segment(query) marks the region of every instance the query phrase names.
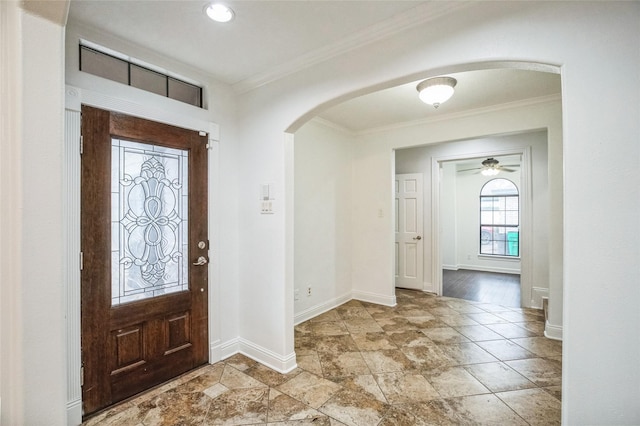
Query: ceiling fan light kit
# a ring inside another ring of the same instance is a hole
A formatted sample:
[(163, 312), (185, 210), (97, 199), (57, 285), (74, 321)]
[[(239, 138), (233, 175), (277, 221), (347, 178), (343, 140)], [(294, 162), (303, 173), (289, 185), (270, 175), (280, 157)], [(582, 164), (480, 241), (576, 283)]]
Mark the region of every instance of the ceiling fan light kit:
[(499, 164), (499, 161), (493, 158), (488, 158), (485, 160), (481, 162), (482, 166), (481, 174), (484, 176), (493, 176), (497, 175), (500, 171), (498, 164)]
[(494, 176), (498, 175), (502, 171), (511, 173), (517, 171), (511, 167), (520, 167), (519, 163), (505, 166), (500, 165), (498, 160), (491, 157), (481, 162), (482, 167), (462, 170), (458, 170), (458, 172), (467, 172), (476, 170), (476, 172), (488, 177)]
[(483, 176), (494, 176), (498, 174), (500, 170), (496, 168), (486, 168), (480, 171)]
[(441, 104), (445, 102), (453, 95), (457, 80), (451, 77), (435, 77), (423, 81), (418, 84), (416, 88), (419, 93), (419, 98), (427, 104), (431, 105), (435, 108), (438, 108)]

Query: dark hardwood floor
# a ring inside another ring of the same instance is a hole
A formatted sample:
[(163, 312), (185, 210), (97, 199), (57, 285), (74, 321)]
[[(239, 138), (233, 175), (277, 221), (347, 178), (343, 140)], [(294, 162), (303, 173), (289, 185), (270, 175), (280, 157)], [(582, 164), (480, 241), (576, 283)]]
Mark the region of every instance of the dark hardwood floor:
[(520, 276), (515, 274), (508, 274), (466, 270), (443, 270), (443, 296), (489, 303), (511, 307), (520, 307), (520, 300), (521, 296), (520, 287)]

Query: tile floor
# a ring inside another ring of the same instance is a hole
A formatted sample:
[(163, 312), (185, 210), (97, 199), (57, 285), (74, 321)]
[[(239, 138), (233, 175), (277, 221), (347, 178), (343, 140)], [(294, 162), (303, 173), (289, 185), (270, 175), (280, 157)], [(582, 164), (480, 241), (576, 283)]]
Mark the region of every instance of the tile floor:
[(356, 425), (360, 426), (423, 425), (547, 425), (560, 424), (561, 374), (562, 343), (544, 338), (542, 311), (504, 307), (483, 303), (438, 297), (415, 291), (397, 290), (397, 307), (392, 308), (358, 301), (351, 301), (295, 327), (295, 340), (298, 368), (286, 375), (275, 372), (242, 355), (236, 355), (216, 364), (206, 366), (89, 419), (85, 425), (288, 425)]

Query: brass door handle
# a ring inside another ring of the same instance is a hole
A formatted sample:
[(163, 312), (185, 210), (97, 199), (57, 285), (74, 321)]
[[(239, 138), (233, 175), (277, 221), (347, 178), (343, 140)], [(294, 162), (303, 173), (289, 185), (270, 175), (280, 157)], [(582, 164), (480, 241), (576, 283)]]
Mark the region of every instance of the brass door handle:
[(414, 237), (413, 240), (418, 240), (418, 241), (422, 239), (422, 237), (420, 236), (416, 236), (418, 237)]

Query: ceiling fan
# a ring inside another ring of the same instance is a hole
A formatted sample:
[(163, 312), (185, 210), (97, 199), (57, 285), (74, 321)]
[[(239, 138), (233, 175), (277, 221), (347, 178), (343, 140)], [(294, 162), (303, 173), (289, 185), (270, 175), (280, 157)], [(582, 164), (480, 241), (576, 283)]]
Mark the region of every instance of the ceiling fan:
[(498, 160), (494, 158), (490, 157), (485, 160), (481, 161), (482, 167), (460, 170), (458, 172), (476, 171), (476, 173), (480, 173), (485, 176), (493, 176), (497, 174), (502, 171), (511, 173), (517, 171), (510, 167), (519, 167), (519, 164), (515, 164), (503, 166), (500, 165)]

